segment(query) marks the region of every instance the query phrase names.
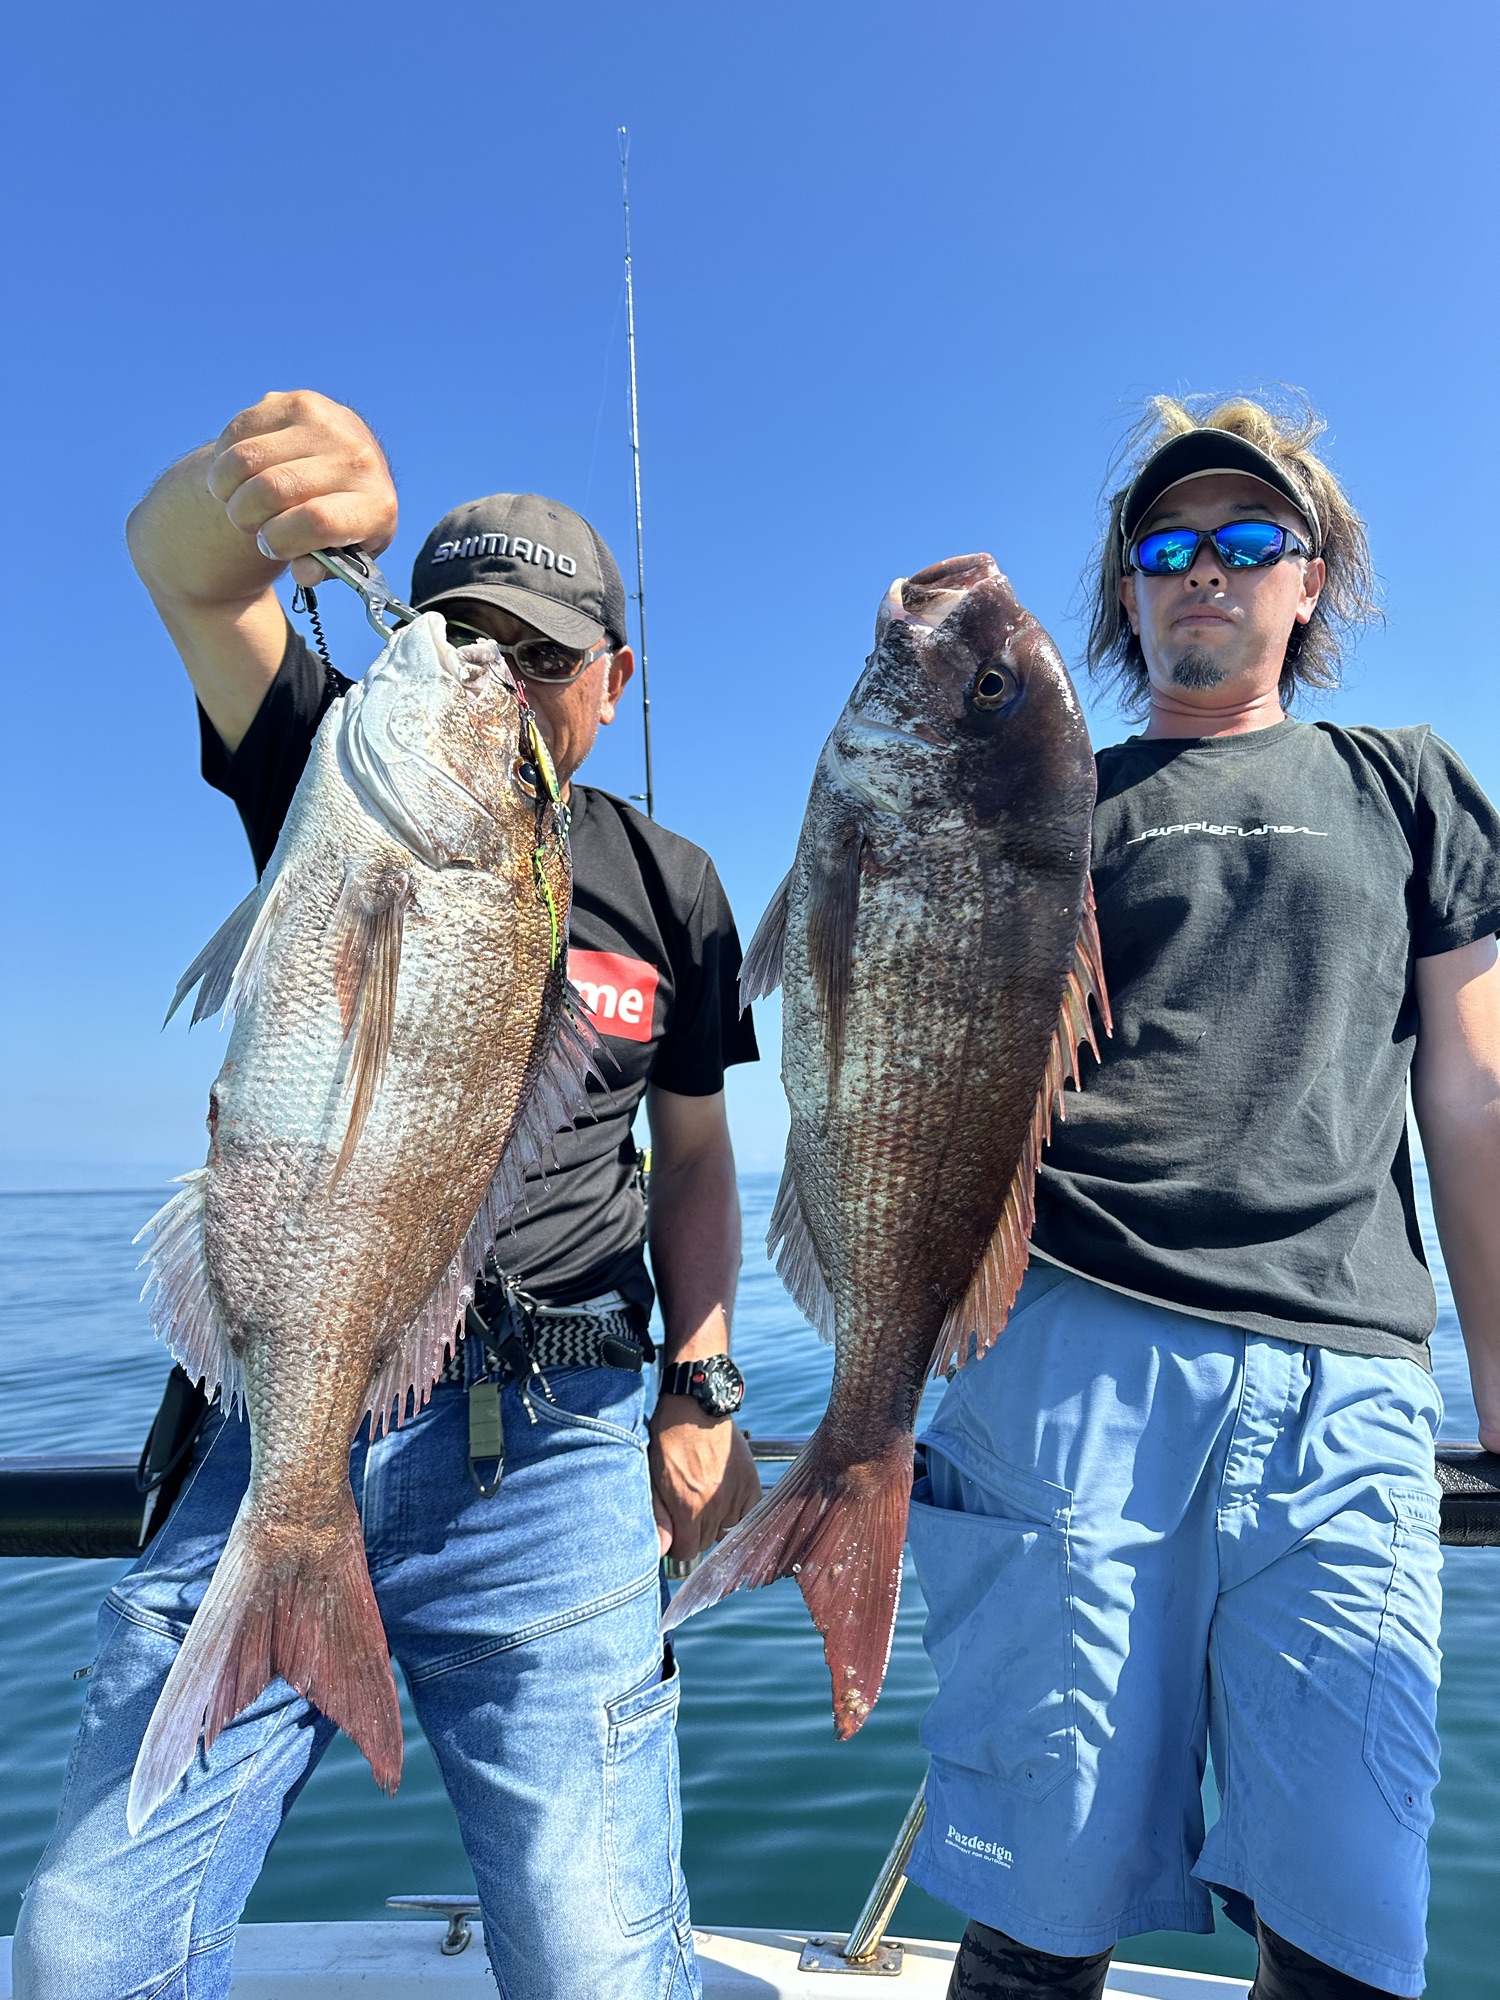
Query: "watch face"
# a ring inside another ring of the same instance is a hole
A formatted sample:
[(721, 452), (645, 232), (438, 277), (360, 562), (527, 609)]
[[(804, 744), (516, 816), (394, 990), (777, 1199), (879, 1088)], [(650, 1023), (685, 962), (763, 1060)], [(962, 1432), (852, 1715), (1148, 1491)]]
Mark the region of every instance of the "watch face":
[[(734, 1361), (729, 1356), (715, 1356), (700, 1365), (702, 1377), (701, 1385), (695, 1381), (694, 1392), (704, 1411), (713, 1416), (728, 1416), (739, 1409), (744, 1397), (744, 1380)], [(695, 1377), (700, 1370), (695, 1368)]]

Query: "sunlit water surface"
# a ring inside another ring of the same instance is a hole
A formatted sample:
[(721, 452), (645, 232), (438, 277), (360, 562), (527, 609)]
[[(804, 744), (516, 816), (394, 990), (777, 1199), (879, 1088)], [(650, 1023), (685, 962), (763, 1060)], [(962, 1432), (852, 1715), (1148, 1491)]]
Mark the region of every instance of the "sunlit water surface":
[[(791, 1583), (736, 1596), (679, 1634), (684, 1687), (681, 1728), (686, 1867), (699, 1923), (833, 1929), (850, 1924), (923, 1773), (916, 1728), (933, 1683), (920, 1642), (923, 1604), (909, 1573), (885, 1692), (870, 1721), (849, 1745), (835, 1743), (821, 1646)], [(166, 1366), (140, 1308), (132, 1236), (161, 1198), (143, 1193), (0, 1196), (0, 1453), (138, 1447), (158, 1400)], [(1448, 1551), (1442, 1700), (1443, 1772), (1431, 1849), (1434, 1878), (1428, 1992), (1438, 2000), (1471, 2000), (1493, 1988), (1500, 1955), (1500, 1756), (1492, 1713), (1500, 1683), (1500, 1550)], [(338, 1739), (287, 1821), (246, 1912), (250, 1920), (374, 1917), (390, 1893), (466, 1890), (472, 1881), (435, 1767), (407, 1708), (408, 1755), (399, 1796), (382, 1801), (353, 1745)], [(49, 1832), (85, 1684), (74, 1676), (92, 1658), (95, 1609), (121, 1563), (0, 1560), (0, 1683), (8, 1697), (0, 1750), (0, 1933), (13, 1929), (20, 1893)], [(743, 1182), (747, 1251), (736, 1322), (736, 1346), (750, 1385), (742, 1420), (761, 1435), (810, 1431), (825, 1401), (832, 1358), (795, 1312), (761, 1252), (775, 1178), (748, 1175)], [(1254, 1955), (1241, 1933), (1225, 1925), (1210, 1939), (1163, 1934), (1130, 1942), (1128, 1957), (1248, 1976)], [(1439, 1272), (1440, 1321), (1434, 1349), (1450, 1437), (1473, 1437), (1476, 1424), (1451, 1299)], [(959, 1936), (959, 1914), (908, 1888), (895, 1928), (909, 1935)]]

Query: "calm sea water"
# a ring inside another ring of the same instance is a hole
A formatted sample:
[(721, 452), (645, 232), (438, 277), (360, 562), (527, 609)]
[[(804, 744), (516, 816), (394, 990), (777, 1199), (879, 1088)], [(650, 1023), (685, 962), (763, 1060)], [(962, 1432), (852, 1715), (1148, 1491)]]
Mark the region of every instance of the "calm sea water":
[[(909, 1575), (886, 1690), (870, 1721), (850, 1745), (834, 1742), (822, 1648), (791, 1583), (733, 1598), (680, 1634), (685, 1859), (697, 1920), (708, 1925), (849, 1926), (923, 1773), (916, 1726), (932, 1685), (920, 1642), (922, 1604)], [(131, 1237), (162, 1197), (143, 1193), (0, 1196), (0, 1453), (139, 1446), (167, 1370), (140, 1308)], [(1428, 1991), (1436, 2000), (1467, 2000), (1492, 1989), (1500, 1953), (1500, 1735), (1492, 1719), (1500, 1689), (1500, 1550), (1448, 1551), (1441, 1720), (1445, 1756), (1432, 1849), (1434, 1885)], [(259, 1921), (377, 1916), (390, 1893), (466, 1890), (472, 1881), (435, 1767), (408, 1710), (408, 1758), (399, 1797), (381, 1800), (355, 1750), (340, 1737), (311, 1782), (274, 1848), (246, 1915)], [(49, 1832), (84, 1689), (74, 1674), (92, 1658), (94, 1611), (120, 1564), (0, 1560), (0, 1677), (6, 1720), (0, 1746), (0, 1933), (13, 1929), (20, 1893)], [(825, 1402), (832, 1358), (797, 1316), (760, 1251), (775, 1179), (752, 1175), (743, 1181), (747, 1247), (735, 1339), (750, 1385), (743, 1421), (764, 1435), (810, 1431)], [(1254, 1953), (1228, 1926), (1209, 1939), (1162, 1935), (1129, 1943), (1135, 1960), (1249, 1975)], [(1473, 1437), (1475, 1424), (1451, 1301), (1439, 1273), (1442, 1315), (1434, 1351), (1452, 1437)], [(959, 1936), (960, 1917), (909, 1888), (895, 1927), (908, 1935)]]

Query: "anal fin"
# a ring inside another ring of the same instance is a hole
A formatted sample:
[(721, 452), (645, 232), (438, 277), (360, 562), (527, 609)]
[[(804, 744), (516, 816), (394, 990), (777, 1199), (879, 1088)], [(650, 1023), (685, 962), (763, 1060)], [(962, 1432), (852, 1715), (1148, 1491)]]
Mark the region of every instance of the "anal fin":
[(354, 872), (346, 881), (335, 916), (340, 928), (335, 978), (345, 1036), (351, 1047), (347, 1083), (351, 1096), (349, 1122), (329, 1186), (336, 1185), (353, 1157), (388, 1062), (393, 1034), (405, 913), (415, 897), (411, 878), (404, 870), (386, 869), (373, 880)]
[(143, 1260), (151, 1268), (141, 1297), (150, 1297), (148, 1314), (159, 1337), (194, 1382), (201, 1382), (209, 1400), (218, 1392), (230, 1408), (244, 1397), (243, 1367), (233, 1348), (209, 1278), (204, 1239), (204, 1194), (211, 1170), (200, 1167), (181, 1177), (183, 1188), (141, 1228), (134, 1241), (150, 1240)]
[(1029, 1241), (1035, 1222), (1035, 1184), (1043, 1147), (1050, 1138), (1053, 1113), (1065, 1119), (1063, 1091), (1067, 1077), (1080, 1088), (1079, 1051), (1085, 1044), (1100, 1057), (1089, 1005), (1092, 1000), (1109, 1035), (1113, 1023), (1103, 974), (1092, 882), (1086, 878), (1083, 907), (1073, 967), (1065, 984), (1058, 1023), (1050, 1043), (1041, 1087), (999, 1219), (967, 1289), (947, 1315), (939, 1335), (932, 1366), (935, 1377), (986, 1352), (1002, 1332), (1029, 1262)]
[(835, 1334), (835, 1308), (829, 1284), (807, 1225), (793, 1177), (790, 1143), (766, 1239), (767, 1250), (789, 1295), (824, 1341), (831, 1342)]

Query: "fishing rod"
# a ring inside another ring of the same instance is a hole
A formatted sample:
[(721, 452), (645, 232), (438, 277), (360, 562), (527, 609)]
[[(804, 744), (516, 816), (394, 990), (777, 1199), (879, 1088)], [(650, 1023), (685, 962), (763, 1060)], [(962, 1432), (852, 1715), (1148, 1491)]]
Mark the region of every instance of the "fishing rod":
[[(623, 125), (618, 128), (621, 161), (630, 407), (630, 444), (632, 456), (637, 566), (637, 604), (645, 779), (644, 801), (648, 818), (654, 819), (654, 786), (644, 588), (643, 519), (641, 484), (636, 342), (628, 176), (629, 130)], [(314, 552), (324, 567), (361, 594), (370, 624), (385, 638), (417, 614), (391, 591), (377, 565), (359, 549), (328, 550)], [(327, 653), (316, 620), (316, 598), (310, 591), (301, 593), (313, 615), (321, 653), (327, 663)]]
[(654, 820), (654, 791), (644, 593), (644, 567), (635, 325), (628, 177), (628, 129), (623, 125), (618, 128), (624, 216), (624, 250), (629, 366), (630, 415), (630, 440), (633, 464), (637, 570), (637, 602), (645, 775), (644, 799), (648, 817)]

